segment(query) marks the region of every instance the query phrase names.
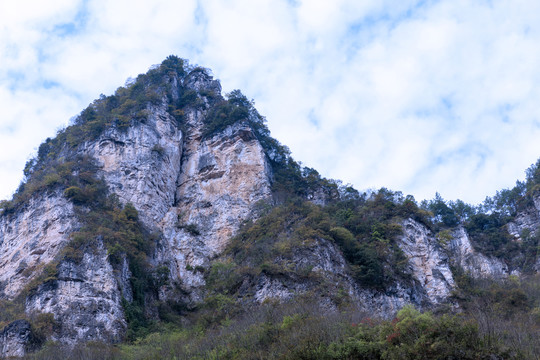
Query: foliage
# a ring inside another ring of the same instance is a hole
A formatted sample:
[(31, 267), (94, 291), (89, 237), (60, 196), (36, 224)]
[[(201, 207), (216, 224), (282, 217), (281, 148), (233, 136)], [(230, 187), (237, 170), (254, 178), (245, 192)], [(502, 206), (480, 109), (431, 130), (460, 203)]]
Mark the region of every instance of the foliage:
[[(314, 299), (306, 298), (301, 301), (279, 304), (264, 304), (219, 327), (200, 331), (196, 326), (150, 334), (132, 344), (117, 346), (105, 345), (98, 347), (93, 344), (82, 346), (70, 353), (56, 344), (57, 353), (71, 359), (77, 353), (95, 353), (100, 347), (99, 358), (139, 359), (246, 359), (250, 358), (265, 359), (320, 359), (324, 360), (345, 359), (485, 359), (494, 358), (517, 359), (524, 357), (502, 344), (489, 344), (483, 337), (474, 321), (461, 315), (450, 315), (436, 316), (428, 312), (422, 313), (410, 306), (404, 307), (393, 321), (369, 318), (355, 307), (341, 312), (332, 312), (317, 305)], [(39, 353), (34, 355), (32, 359), (42, 359), (56, 347), (49, 345)]]
[(222, 100), (216, 103), (210, 110), (204, 119), (203, 133), (203, 137), (208, 137), (214, 134), (222, 131), (229, 126), (240, 122), (244, 121), (254, 129), (256, 133), (270, 135), (265, 123), (265, 118), (260, 115), (255, 108), (253, 101), (248, 100), (246, 96), (242, 94), (240, 90), (234, 90), (226, 95), (226, 100)]
[(540, 279), (538, 274), (533, 276), (525, 276), (520, 279), (515, 276), (511, 276), (505, 280), (481, 279), (474, 279), (464, 274), (456, 277), (459, 287), (456, 296), (463, 310), (470, 320), (476, 323), (487, 344), (503, 344), (514, 353), (518, 354), (525, 359), (540, 359), (540, 344), (538, 340), (540, 333), (540, 318), (535, 314), (540, 305)]
[(432, 212), (434, 216), (432, 220), (437, 223), (441, 223), (447, 227), (451, 227), (455, 226), (459, 224), (460, 220), (454, 209), (445, 202), (438, 192), (436, 194), (435, 199), (425, 203), (425, 208), (431, 212)]
[[(180, 86), (177, 90), (182, 94), (177, 101), (173, 101), (172, 89), (173, 83), (180, 83), (183, 78), (193, 71), (201, 71), (189, 65), (187, 61), (171, 55), (160, 64), (144, 74), (139, 75), (135, 81), (117, 89), (114, 95), (108, 96), (102, 95), (74, 118), (71, 125), (59, 131), (54, 138), (47, 138), (39, 147), (36, 157), (29, 160), (24, 169), (25, 180), (19, 187), (11, 201), (1, 201), (0, 206), (6, 214), (12, 213), (17, 207), (26, 202), (36, 193), (58, 189), (64, 190), (75, 185), (70, 180), (78, 175), (79, 159), (74, 159), (75, 149), (86, 142), (95, 140), (107, 130), (126, 131), (131, 126), (145, 121), (148, 115), (148, 109), (153, 106), (168, 101), (170, 114), (178, 120), (179, 127), (183, 118), (183, 107), (190, 106), (199, 100), (196, 95)], [(80, 204), (93, 197), (92, 193), (83, 194), (74, 187), (65, 194), (76, 203)], [(155, 151), (160, 155), (162, 149), (156, 146)]]
[(406, 282), (411, 279), (406, 266), (408, 260), (397, 245), (396, 238), (401, 235), (402, 230), (399, 224), (403, 219), (411, 218), (424, 223), (428, 222), (426, 212), (418, 207), (413, 198), (409, 196), (403, 197), (401, 193), (382, 188), (378, 192), (347, 200), (336, 202), (326, 207), (327, 212), (339, 227), (331, 231), (332, 236), (343, 252), (346, 259), (351, 263), (354, 276), (362, 285), (383, 289), (399, 279)]
[(227, 127), (236, 123), (242, 120), (247, 120), (249, 115), (248, 109), (242, 104), (237, 104), (229, 100), (227, 101), (223, 101), (214, 106), (206, 117), (203, 130), (203, 136), (207, 137), (223, 130)]
[(317, 245), (319, 240), (333, 241), (343, 253), (350, 266), (352, 276), (363, 286), (383, 290), (398, 280), (409, 281), (410, 275), (406, 266), (407, 259), (396, 243), (396, 239), (401, 233), (400, 220), (410, 217), (422, 219), (425, 215), (410, 198), (404, 199), (400, 194), (382, 189), (368, 199), (364, 196), (344, 201), (338, 201), (324, 207), (319, 206), (298, 198), (289, 201), (272, 209), (255, 222), (247, 224), (232, 241), (227, 251), (237, 265), (236, 270), (252, 277), (256, 277), (263, 273), (272, 276), (310, 277), (314, 281), (315, 274), (296, 265), (295, 258), (303, 250)]
[(310, 274), (305, 269), (295, 266), (293, 262), (294, 252), (314, 245), (317, 238), (329, 238), (327, 233), (331, 226), (327, 215), (317, 206), (298, 199), (289, 203), (274, 208), (268, 213), (253, 223), (249, 223), (232, 239), (227, 251), (237, 265), (237, 270), (244, 275), (255, 277), (263, 273), (271, 275), (288, 274), (304, 278)]
[(465, 226), (468, 232), (478, 249), (486, 254), (509, 259), (519, 250), (519, 244), (515, 243), (505, 227), (509, 220), (499, 212), (488, 214), (480, 213), (472, 216)]

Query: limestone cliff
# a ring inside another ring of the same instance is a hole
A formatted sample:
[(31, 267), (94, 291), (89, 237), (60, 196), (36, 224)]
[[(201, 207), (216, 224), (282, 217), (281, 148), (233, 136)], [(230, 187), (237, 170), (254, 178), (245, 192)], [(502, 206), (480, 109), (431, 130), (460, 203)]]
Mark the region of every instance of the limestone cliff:
[(413, 274), (427, 294), (430, 303), (435, 304), (443, 303), (448, 300), (455, 285), (452, 273), (449, 266), (449, 261), (448, 257), (429, 230), (424, 226), (408, 218), (403, 224), (404, 230), (404, 235), (400, 240), (399, 245), (408, 258)]
[(476, 251), (473, 247), (470, 241), (469, 236), (463, 227), (459, 227), (454, 231), (453, 236), (448, 245), (449, 252), (455, 264), (461, 268), (465, 272), (477, 278), (486, 277), (501, 278), (509, 275), (509, 270), (507, 265), (501, 260), (491, 256), (487, 256)]
[(52, 261), (69, 239), (69, 233), (79, 225), (74, 214), (72, 204), (59, 192), (38, 193), (19, 210), (12, 214), (3, 214), (0, 219), (0, 298), (13, 299), (39, 272), (42, 267)]
[(18, 320), (13, 322), (0, 331), (0, 356), (5, 357), (20, 357), (25, 355), (30, 350), (32, 350), (32, 342), (33, 342), (30, 323), (24, 320)]
[[(203, 71), (195, 71), (182, 78), (175, 76), (169, 79), (173, 84), (166, 93), (158, 91), (159, 101), (146, 104), (146, 118), (124, 130), (114, 126), (103, 131), (97, 138), (80, 143), (75, 149), (61, 151), (68, 157), (89, 156), (95, 160), (98, 169), (95, 177), (104, 179), (110, 192), (124, 204), (131, 203), (138, 210), (140, 219), (147, 230), (159, 234), (155, 250), (150, 262), (156, 267), (165, 266), (169, 269), (170, 289), (177, 287), (190, 294), (190, 298), (200, 301), (202, 296), (196, 290), (205, 284), (201, 270), (209, 266), (210, 260), (223, 250), (242, 222), (253, 216), (252, 211), (257, 202), (270, 199), (271, 171), (262, 148), (250, 126), (245, 122), (239, 122), (212, 136), (203, 137), (204, 119), (211, 105), (201, 93), (221, 99), (221, 86)], [(97, 251), (88, 249), (79, 263), (59, 258), (73, 231), (80, 227), (77, 213), (60, 190), (39, 192), (14, 212), (0, 215), (0, 281), (3, 299), (14, 299), (31, 280), (39, 276), (44, 266), (58, 260), (57, 277), (31, 290), (25, 305), (27, 314), (52, 313), (58, 325), (52, 339), (67, 343), (94, 340), (116, 342), (123, 338), (126, 328), (121, 299), (131, 300), (129, 274), (112, 268), (104, 244), (98, 244)], [(183, 108), (185, 120), (181, 129), (169, 110), (171, 101), (192, 89), (199, 100), (199, 105)], [(161, 296), (167, 298), (168, 289)]]
[(91, 341), (100, 340), (110, 342), (119, 342), (125, 333), (126, 323), (121, 303), (122, 295), (119, 285), (114, 275), (113, 270), (107, 259), (107, 252), (100, 244), (97, 253), (93, 250), (86, 252), (81, 262), (77, 264), (69, 261), (64, 261), (60, 263), (58, 271), (58, 278), (44, 283), (28, 295), (25, 308), (28, 313), (52, 313), (57, 324), (55, 333), (51, 334), (51, 339), (71, 344), (82, 341)]
[[(246, 98), (224, 100), (219, 83), (203, 69), (187, 67), (172, 58), (127, 88), (118, 90), (117, 95), (99, 100), (89, 107), (74, 126), (41, 149), (26, 189), (36, 189), (8, 210), (0, 212), (0, 300), (24, 302), (24, 317), (29, 319), (40, 313), (53, 314), (55, 324), (47, 339), (69, 344), (86, 341), (120, 342), (129, 327), (125, 308), (138, 297), (145, 304), (144, 316), (157, 317), (153, 303), (172, 300), (193, 305), (205, 301), (206, 276), (214, 263), (227, 257), (226, 248), (245, 223), (257, 221), (260, 206), (273, 206), (292, 194), (321, 207), (340, 201), (339, 188), (312, 171), (305, 175), (280, 144), (270, 138), (266, 128), (261, 129)], [(449, 242), (441, 244), (428, 224), (401, 215), (387, 220), (400, 228), (400, 235), (376, 243), (380, 253), (392, 240), (403, 254), (403, 276), (388, 280), (385, 287), (363, 286), (355, 277), (343, 250), (331, 237), (307, 230), (310, 239), (287, 251), (286, 259), (274, 246), (267, 267), (283, 265), (287, 271), (261, 271), (239, 280), (238, 290), (242, 301), (260, 303), (270, 299), (286, 300), (308, 292), (320, 292), (320, 301), (329, 308), (336, 308), (341, 301), (353, 301), (369, 312), (388, 317), (410, 302), (423, 309), (448, 304), (455, 306), (450, 299), (456, 283), (449, 265), (453, 264), (474, 276), (507, 276), (510, 272), (504, 261), (475, 251), (463, 225), (453, 229)], [(111, 247), (100, 232), (115, 230), (98, 228), (91, 237), (74, 239), (74, 233), (84, 227), (96, 207), (89, 195), (96, 197), (98, 190), (124, 206), (132, 204), (151, 244), (145, 259), (149, 279), (159, 272), (163, 282), (152, 278), (152, 290), (137, 289), (127, 250), (121, 246)], [(0, 350), (7, 356), (20, 356), (31, 348), (32, 328), (27, 320), (14, 321), (0, 332)], [(526, 232), (535, 233), (540, 226), (539, 205), (521, 213), (506, 227), (518, 242)], [(76, 240), (82, 252), (80, 259), (68, 258), (63, 251)], [(96, 168), (90, 172), (73, 167), (82, 158), (90, 158)], [(283, 187), (296, 185), (303, 192), (284, 192)], [(291, 170), (296, 179), (283, 179), (284, 169)], [(274, 184), (279, 181), (282, 187), (277, 197)], [(41, 172), (49, 176), (32, 184)], [(215, 118), (224, 123), (209, 129)], [(46, 168), (54, 165), (60, 168), (51, 174)], [(98, 182), (105, 184), (103, 188), (95, 187)], [(47, 268), (51, 276), (44, 276)]]

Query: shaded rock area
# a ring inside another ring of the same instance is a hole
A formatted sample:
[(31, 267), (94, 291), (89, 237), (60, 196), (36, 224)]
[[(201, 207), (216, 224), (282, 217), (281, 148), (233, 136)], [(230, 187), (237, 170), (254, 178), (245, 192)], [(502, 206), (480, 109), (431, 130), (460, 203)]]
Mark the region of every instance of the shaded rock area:
[(89, 249), (79, 264), (68, 261), (63, 262), (59, 265), (58, 278), (46, 282), (30, 294), (26, 301), (26, 312), (31, 313), (53, 313), (59, 329), (52, 335), (52, 339), (71, 344), (81, 341), (93, 341), (98, 340), (110, 342), (117, 342), (122, 339), (126, 329), (126, 323), (121, 303), (122, 295), (111, 265), (107, 260), (107, 254), (102, 244), (97, 250)]
[(449, 252), (455, 264), (461, 268), (465, 272), (476, 278), (488, 277), (499, 278), (504, 278), (510, 274), (507, 264), (499, 259), (485, 255), (476, 251), (473, 247), (470, 241), (469, 236), (463, 227), (459, 226), (453, 233), (453, 236), (448, 246)]
[(34, 340), (31, 329), (31, 325), (25, 320), (18, 320), (11, 323), (2, 330), (0, 332), (0, 357), (20, 357), (25, 355), (29, 351), (33, 350), (34, 346)]
[(58, 253), (69, 240), (69, 233), (78, 227), (78, 222), (73, 211), (73, 205), (59, 192), (38, 194), (32, 198), (19, 210), (12, 214), (4, 214), (0, 216), (0, 298), (13, 299), (39, 272), (39, 268), (53, 260)]

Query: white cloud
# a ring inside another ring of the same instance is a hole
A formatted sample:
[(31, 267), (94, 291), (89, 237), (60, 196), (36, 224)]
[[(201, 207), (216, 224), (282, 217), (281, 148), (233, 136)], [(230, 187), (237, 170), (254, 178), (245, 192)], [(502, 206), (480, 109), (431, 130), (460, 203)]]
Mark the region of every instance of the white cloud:
[(44, 138), (102, 93), (111, 93), (130, 76), (134, 76), (173, 53), (212, 69), (227, 92), (237, 87), (255, 100), (261, 113), (267, 116), (272, 133), (292, 150), (296, 158), (326, 176), (344, 179), (360, 189), (385, 186), (415, 195), (416, 199), (431, 198), (437, 190), (446, 198), (478, 202), (498, 189), (511, 186), (540, 155), (540, 121), (538, 117), (540, 41), (540, 3), (525, 1), (470, 2), (445, 0), (436, 2), (404, 1), (271, 1), (267, 0), (195, 1), (48, 1), (35, 1), (0, 3), (0, 167), (2, 171), (0, 197), (7, 197), (20, 181), (25, 160)]

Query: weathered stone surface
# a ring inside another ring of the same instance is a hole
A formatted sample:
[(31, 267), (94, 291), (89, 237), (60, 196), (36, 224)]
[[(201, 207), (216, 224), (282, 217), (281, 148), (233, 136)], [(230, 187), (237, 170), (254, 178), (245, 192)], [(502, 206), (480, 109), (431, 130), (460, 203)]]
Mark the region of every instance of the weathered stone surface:
[(79, 153), (93, 156), (101, 167), (98, 176), (103, 176), (111, 192), (116, 193), (122, 203), (132, 203), (139, 212), (141, 220), (149, 229), (154, 229), (170, 207), (174, 204), (176, 185), (180, 171), (180, 167), (182, 152), (182, 132), (177, 128), (176, 120), (167, 113), (167, 104), (163, 102), (162, 106), (152, 106), (147, 109), (150, 115), (144, 122), (131, 127), (124, 131), (113, 128), (106, 131), (97, 141), (89, 142), (80, 148)]
[(0, 298), (12, 299), (36, 276), (40, 274), (40, 269), (46, 264), (52, 261), (67, 242), (70, 232), (78, 226), (73, 210), (72, 204), (59, 192), (37, 194), (12, 214), (4, 214), (0, 216)]
[(0, 331), (0, 357), (20, 357), (25, 355), (32, 343), (31, 325), (25, 320), (18, 320), (7, 325), (4, 329)]
[(533, 208), (523, 212), (517, 214), (513, 220), (507, 225), (508, 231), (516, 240), (521, 241), (523, 236), (524, 232), (529, 232), (529, 234), (535, 233), (540, 225), (540, 219), (537, 208)]
[(447, 300), (455, 286), (453, 276), (449, 266), (449, 261), (448, 257), (431, 233), (426, 227), (408, 218), (402, 225), (404, 229), (404, 234), (399, 240), (398, 244), (401, 249), (409, 259), (409, 265), (411, 266), (413, 276), (418, 280), (428, 296), (431, 303), (435, 304), (439, 304)]
[(26, 299), (26, 311), (30, 313), (52, 313), (59, 326), (58, 333), (51, 334), (53, 339), (66, 343), (75, 343), (79, 341), (98, 341), (117, 342), (121, 340), (126, 328), (123, 310), (121, 303), (122, 296), (113, 272), (112, 268), (107, 259), (107, 253), (102, 244), (96, 249), (87, 248), (80, 265), (66, 260), (59, 265), (58, 279), (49, 281), (40, 286)]
[(500, 260), (493, 257), (489, 257), (474, 250), (466, 230), (461, 226), (453, 232), (453, 236), (448, 245), (449, 252), (456, 265), (461, 267), (464, 271), (477, 278), (484, 277), (490, 277), (499, 278), (509, 276), (509, 271), (508, 266)]
[(273, 277), (262, 273), (255, 283), (253, 298), (260, 303), (270, 299), (287, 299), (313, 289), (323, 281), (327, 286), (325, 296), (343, 296), (354, 297), (357, 291), (355, 284), (348, 271), (348, 267), (339, 249), (330, 241), (320, 238), (316, 238), (297, 248), (293, 249), (292, 259), (285, 261), (279, 257), (274, 260), (281, 266), (291, 269), (290, 274), (303, 274), (303, 276)]
[(176, 205), (171, 207), (160, 225), (164, 235), (164, 245), (158, 256), (160, 262), (169, 264), (172, 276), (185, 290), (204, 284), (201, 272), (189, 270), (200, 266), (207, 267), (210, 260), (221, 252), (238, 229), (241, 223), (253, 216), (253, 210), (258, 201), (269, 199), (271, 195), (270, 188), (270, 173), (262, 147), (254, 137), (249, 127), (239, 124), (229, 127), (223, 133), (204, 140), (200, 135), (201, 120), (196, 113), (190, 113), (190, 123), (193, 127), (184, 148), (184, 154), (178, 186), (176, 190)]
[[(447, 259), (437, 246), (433, 244), (434, 240), (423, 226), (410, 220), (411, 229), (405, 230), (405, 242), (424, 243), (423, 246), (430, 248), (431, 253), (424, 261), (417, 265), (419, 254), (413, 251), (410, 252), (410, 265), (416, 277), (410, 284), (394, 284), (383, 292), (376, 290), (362, 287), (352, 278), (347, 264), (341, 252), (334, 243), (321, 238), (312, 240), (310, 245), (295, 249), (293, 258), (289, 265), (294, 268), (296, 273), (301, 273), (311, 268), (307, 277), (285, 276), (273, 277), (266, 274), (261, 274), (254, 284), (254, 299), (260, 303), (268, 299), (286, 300), (303, 293), (317, 289), (320, 284), (324, 283), (325, 294), (321, 294), (321, 301), (330, 306), (341, 298), (346, 297), (367, 313), (374, 316), (391, 317), (406, 304), (412, 303), (419, 307), (429, 307), (439, 304), (445, 300), (454, 285), (453, 279), (449, 271)], [(441, 273), (448, 277), (440, 280), (436, 264), (442, 265), (447, 270)]]

